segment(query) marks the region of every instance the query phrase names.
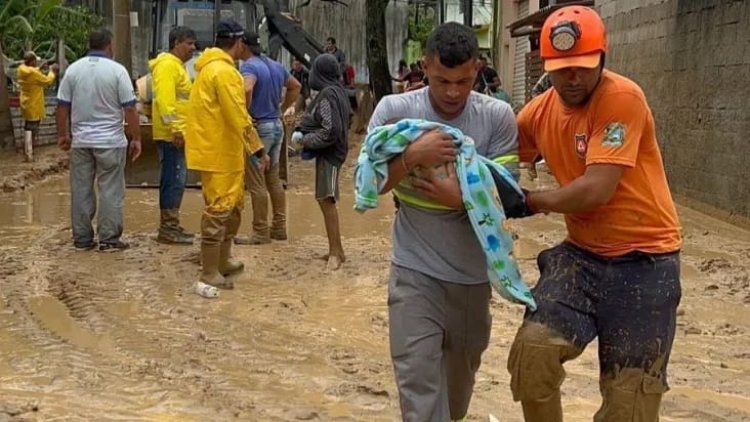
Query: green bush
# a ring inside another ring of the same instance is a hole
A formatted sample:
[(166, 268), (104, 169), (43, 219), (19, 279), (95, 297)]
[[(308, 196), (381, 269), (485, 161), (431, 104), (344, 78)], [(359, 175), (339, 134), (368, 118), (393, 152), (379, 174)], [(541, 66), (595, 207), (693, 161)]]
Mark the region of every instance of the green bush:
[(92, 13), (86, 6), (63, 6), (63, 0), (0, 0), (0, 39), (5, 55), (14, 59), (20, 59), (26, 50), (34, 50), (39, 57), (50, 58), (54, 55), (57, 38), (63, 38), (66, 48), (66, 58), (70, 63), (86, 53), (88, 36), (91, 30), (100, 27), (103, 23), (103, 18)]

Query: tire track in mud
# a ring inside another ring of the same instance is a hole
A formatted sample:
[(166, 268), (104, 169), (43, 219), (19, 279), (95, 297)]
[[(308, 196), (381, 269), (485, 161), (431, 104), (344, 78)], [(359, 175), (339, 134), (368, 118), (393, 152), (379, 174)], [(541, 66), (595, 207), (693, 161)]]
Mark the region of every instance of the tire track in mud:
[[(141, 307), (152, 312), (139, 314), (139, 318), (126, 321), (119, 321), (103, 310), (124, 294), (120, 290), (111, 288), (119, 279), (103, 283), (85, 272), (75, 272), (70, 254), (62, 254), (63, 263), (51, 264), (47, 247), (55, 238), (51, 235), (40, 239), (27, 251), (36, 258), (29, 271), (23, 271), (22, 267), (16, 266), (15, 277), (6, 278), (2, 290), (7, 305), (14, 311), (15, 322), (13, 329), (26, 338), (36, 350), (51, 362), (65, 361), (67, 376), (81, 388), (88, 389), (98, 386), (102, 380), (120, 380), (123, 387), (138, 390), (161, 390), (164, 384), (172, 385), (174, 392), (184, 387), (186, 377), (204, 390), (200, 402), (232, 409), (231, 415), (241, 415), (254, 407), (247, 405), (243, 397), (221, 397), (227, 394), (214, 394), (215, 387), (224, 383), (205, 376), (212, 370), (193, 365), (188, 372), (180, 368), (180, 358), (174, 366), (164, 348), (165, 343), (177, 348), (188, 345), (177, 335), (165, 335), (176, 328), (173, 323), (170, 331), (158, 329), (158, 321), (168, 319), (163, 312), (158, 315), (154, 312), (155, 306)], [(140, 297), (153, 299), (159, 297), (154, 278), (145, 283), (125, 283), (119, 286), (140, 289)], [(60, 311), (67, 313), (72, 321), (79, 326), (78, 330), (58, 331), (54, 319), (67, 318)], [(38, 297), (59, 300), (61, 306), (53, 312), (54, 304), (49, 300), (36, 304)], [(122, 401), (122, 394), (111, 392), (113, 402)], [(18, 282), (26, 277), (30, 282), (23, 286)], [(85, 344), (97, 336), (101, 341)], [(190, 331), (187, 327), (181, 327), (184, 334)], [(80, 335), (90, 330), (90, 336)], [(116, 264), (113, 271), (120, 270)], [(40, 375), (37, 367), (35, 375)]]

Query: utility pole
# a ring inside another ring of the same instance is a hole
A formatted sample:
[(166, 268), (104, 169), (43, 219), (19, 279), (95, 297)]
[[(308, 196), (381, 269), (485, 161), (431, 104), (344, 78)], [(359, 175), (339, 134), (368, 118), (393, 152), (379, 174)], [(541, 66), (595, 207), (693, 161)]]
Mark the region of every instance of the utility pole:
[(115, 59), (121, 64), (130, 72), (132, 71), (131, 29), (130, 26), (130, 0), (118, 0), (113, 2), (113, 14), (114, 44)]
[(213, 27), (214, 41), (216, 37), (216, 29), (221, 19), (221, 7), (222, 1), (220, 0), (215, 0), (214, 3), (214, 12)]
[(463, 5), (464, 5), (463, 9), (464, 15), (464, 25), (468, 26), (469, 27), (473, 27), (473, 0), (463, 0)]

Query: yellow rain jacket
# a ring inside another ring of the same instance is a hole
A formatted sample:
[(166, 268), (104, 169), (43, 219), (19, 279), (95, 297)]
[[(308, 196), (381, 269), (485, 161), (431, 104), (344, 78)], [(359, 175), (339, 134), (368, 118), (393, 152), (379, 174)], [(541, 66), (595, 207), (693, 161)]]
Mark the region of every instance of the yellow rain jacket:
[(54, 72), (48, 72), (46, 76), (37, 67), (29, 66), (23, 64), (19, 66), (17, 73), (17, 78), (20, 89), (20, 104), (23, 117), (26, 121), (42, 121), (46, 116), (44, 93), (45, 88), (54, 82), (56, 76)]
[(186, 114), (192, 85), (188, 73), (182, 60), (168, 52), (160, 54), (149, 62), (153, 94), (153, 98), (151, 110), (152, 114), (153, 140), (171, 141), (174, 133), (185, 133)]
[(197, 74), (191, 92), (187, 115), (185, 138), (185, 146), (187, 165), (189, 169), (207, 172), (244, 172), (246, 152), (252, 154), (264, 148), (247, 112), (243, 79), (231, 57), (220, 48), (207, 48), (194, 64)]

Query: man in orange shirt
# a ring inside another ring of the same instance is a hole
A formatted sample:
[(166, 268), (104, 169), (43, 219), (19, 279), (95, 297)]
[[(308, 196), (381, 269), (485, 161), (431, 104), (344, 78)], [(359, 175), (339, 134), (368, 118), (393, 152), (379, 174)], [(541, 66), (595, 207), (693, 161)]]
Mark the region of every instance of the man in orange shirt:
[(527, 311), (510, 352), (508, 366), (514, 399), (522, 402), (525, 419), (531, 422), (563, 421), (559, 390), (565, 375), (563, 363), (580, 355), (588, 343), (598, 336), (602, 406), (593, 419), (598, 422), (657, 421), (662, 394), (668, 389), (666, 371), (675, 331), (676, 311), (681, 295), (679, 272), (680, 229), (655, 136), (654, 120), (642, 90), (633, 81), (603, 68), (607, 47), (605, 27), (595, 10), (574, 5), (554, 12), (546, 21), (541, 32), (541, 55), (554, 87), (532, 100), (518, 115), (520, 158), (528, 163), (538, 152), (543, 156), (561, 188), (527, 194), (527, 204), (531, 211), (564, 213), (569, 237), (561, 244), (539, 254), (540, 278), (533, 292), (539, 308), (534, 312)]

